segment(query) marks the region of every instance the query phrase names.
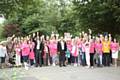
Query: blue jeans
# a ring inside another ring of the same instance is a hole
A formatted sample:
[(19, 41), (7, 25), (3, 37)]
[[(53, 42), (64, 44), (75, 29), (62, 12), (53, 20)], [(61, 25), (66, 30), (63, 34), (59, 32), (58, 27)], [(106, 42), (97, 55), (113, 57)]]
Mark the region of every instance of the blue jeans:
[(82, 60), (81, 58), (82, 62), (82, 65), (85, 66), (86, 66), (86, 57), (85, 52), (82, 52)]

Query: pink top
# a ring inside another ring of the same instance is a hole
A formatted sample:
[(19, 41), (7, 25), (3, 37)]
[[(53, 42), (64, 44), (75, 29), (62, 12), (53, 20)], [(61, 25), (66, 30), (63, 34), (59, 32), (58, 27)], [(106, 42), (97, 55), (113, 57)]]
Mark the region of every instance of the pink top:
[(49, 54), (49, 49), (47, 45), (44, 45), (44, 53), (43, 58), (46, 58), (46, 54)]
[(28, 44), (26, 43), (22, 43), (21, 47), (22, 51), (22, 56), (28, 56), (30, 52), (30, 48)]
[(77, 42), (78, 47), (81, 48), (82, 48), (82, 41), (79, 39)]
[(66, 45), (67, 43), (67, 48), (71, 53), (72, 49), (72, 45), (71, 41), (67, 41)]
[(18, 44), (16, 45), (15, 46), (15, 50), (16, 54), (20, 55), (20, 50), (21, 52), (20, 45)]
[(19, 46), (20, 45), (16, 46), (15, 47), (16, 54), (20, 55), (20, 52), (21, 50)]
[(49, 51), (48, 46), (44, 46), (44, 53), (49, 53)]
[(82, 43), (82, 52), (85, 52), (85, 43)]
[(34, 59), (35, 58), (34, 49), (35, 45), (33, 41), (32, 44), (29, 44), (30, 49), (29, 58), (30, 59)]
[(118, 51), (119, 49), (119, 43), (117, 43), (111, 42), (111, 51), (114, 52)]
[(73, 52), (71, 52), (74, 57), (77, 57), (79, 53), (79, 51), (78, 46), (74, 45), (73, 44), (72, 51)]
[(49, 48), (50, 52), (50, 56), (56, 55), (57, 53), (57, 41), (50, 41)]
[(96, 41), (95, 45), (95, 49), (97, 53), (102, 54), (102, 43), (97, 43)]
[(95, 53), (95, 44), (96, 43), (92, 42), (90, 44), (90, 53), (93, 54)]

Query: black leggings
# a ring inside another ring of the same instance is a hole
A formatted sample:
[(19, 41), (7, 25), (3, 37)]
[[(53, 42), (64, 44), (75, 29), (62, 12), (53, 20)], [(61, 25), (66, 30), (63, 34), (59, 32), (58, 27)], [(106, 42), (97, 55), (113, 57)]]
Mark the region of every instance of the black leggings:
[(94, 66), (94, 53), (90, 53), (90, 66)]
[(65, 51), (61, 51), (59, 55), (59, 64), (60, 66), (65, 65)]
[(36, 66), (42, 66), (42, 52), (41, 54), (40, 50), (36, 50), (35, 56), (35, 60)]
[(34, 59), (30, 59), (30, 64), (31, 66), (34, 65)]

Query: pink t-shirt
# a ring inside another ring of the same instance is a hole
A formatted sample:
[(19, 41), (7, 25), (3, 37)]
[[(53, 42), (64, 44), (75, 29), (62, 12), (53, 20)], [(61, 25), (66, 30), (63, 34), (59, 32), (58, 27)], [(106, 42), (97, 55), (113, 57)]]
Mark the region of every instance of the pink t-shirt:
[(15, 50), (16, 54), (20, 55), (21, 49), (20, 50), (20, 45), (15, 45)]
[(95, 51), (95, 44), (96, 43), (92, 42), (90, 44), (90, 52), (92, 55)]
[(56, 55), (57, 53), (57, 42), (55, 41), (51, 41), (49, 45), (50, 52), (50, 56)]
[(78, 47), (81, 48), (82, 48), (82, 41), (79, 39), (77, 42)]
[(20, 55), (20, 53), (21, 49), (18, 47), (15, 48), (16, 54)]
[(85, 52), (85, 43), (82, 43), (82, 52)]
[(95, 49), (97, 53), (102, 54), (102, 43), (95, 43)]
[(31, 50), (29, 54), (29, 59), (35, 59), (34, 49), (35, 45), (33, 41), (32, 44), (29, 44)]
[(111, 51), (114, 52), (118, 51), (119, 49), (119, 43), (117, 43), (111, 42)]
[(44, 45), (44, 53), (43, 58), (45, 59), (46, 58), (46, 54), (49, 54), (49, 49), (47, 45)]
[(22, 51), (22, 56), (28, 56), (30, 52), (30, 48), (28, 44), (26, 43), (22, 43), (21, 47)]
[(73, 44), (72, 51), (73, 52), (71, 52), (74, 57), (77, 57), (79, 53), (78, 46), (74, 45)]

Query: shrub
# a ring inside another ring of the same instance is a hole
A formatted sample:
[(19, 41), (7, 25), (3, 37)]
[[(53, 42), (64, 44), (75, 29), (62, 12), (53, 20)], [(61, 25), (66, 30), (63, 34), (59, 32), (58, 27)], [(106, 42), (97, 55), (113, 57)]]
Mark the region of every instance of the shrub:
[(16, 36), (21, 35), (21, 31), (19, 26), (16, 24), (6, 24), (3, 28), (3, 36), (8, 37), (12, 36), (14, 33)]

